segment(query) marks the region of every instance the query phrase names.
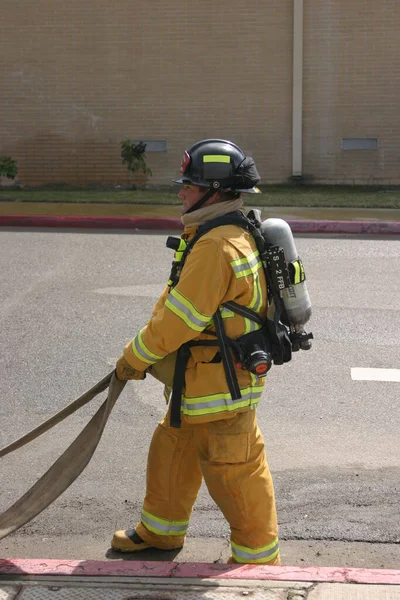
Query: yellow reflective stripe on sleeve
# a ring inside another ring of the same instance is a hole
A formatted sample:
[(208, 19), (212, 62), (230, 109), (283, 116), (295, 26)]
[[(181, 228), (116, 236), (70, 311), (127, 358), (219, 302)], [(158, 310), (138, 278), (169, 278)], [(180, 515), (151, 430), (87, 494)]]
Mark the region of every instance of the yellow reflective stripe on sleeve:
[(189, 521), (170, 521), (156, 516), (143, 509), (142, 510), (141, 517), (141, 521), (145, 527), (154, 533), (160, 535), (169, 536), (173, 535), (180, 536), (185, 535), (188, 529)]
[(149, 349), (145, 344), (143, 340), (142, 334), (142, 330), (133, 338), (131, 346), (132, 346), (132, 350), (136, 357), (140, 360), (147, 363), (152, 364), (164, 357), (163, 355), (157, 355), (149, 350)]
[(229, 155), (204, 155), (203, 158), (203, 162), (206, 163), (230, 163), (231, 159)]
[(182, 294), (175, 288), (170, 293), (165, 303), (165, 307), (175, 314), (177, 316), (190, 328), (195, 331), (201, 332), (207, 325), (213, 315), (206, 315), (198, 311), (192, 303)]
[(251, 274), (255, 275), (262, 266), (259, 256), (259, 252), (256, 250), (247, 256), (230, 262), (231, 265), (237, 279), (247, 276)]
[(277, 536), (271, 543), (265, 546), (257, 548), (251, 548), (236, 544), (231, 540), (232, 554), (233, 558), (239, 563), (268, 563), (275, 559), (279, 552), (279, 541)]
[(260, 400), (263, 389), (263, 385), (254, 385), (241, 390), (241, 398), (233, 401), (229, 392), (213, 394), (212, 395), (188, 398), (184, 396), (182, 398), (182, 412), (188, 416), (198, 416), (210, 414), (214, 414), (224, 412), (231, 412), (243, 408), (255, 408)]

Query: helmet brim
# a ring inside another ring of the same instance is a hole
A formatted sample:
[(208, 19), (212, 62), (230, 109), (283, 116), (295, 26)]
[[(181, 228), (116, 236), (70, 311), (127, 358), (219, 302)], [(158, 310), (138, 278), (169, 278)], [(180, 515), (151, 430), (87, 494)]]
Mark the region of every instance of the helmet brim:
[(208, 183), (204, 182), (198, 182), (191, 179), (187, 177), (182, 177), (176, 180), (171, 180), (175, 183), (180, 184), (186, 184), (198, 186), (203, 187), (210, 187), (212, 186)]
[[(194, 185), (202, 187), (212, 187), (208, 183), (198, 182), (191, 179), (187, 177), (182, 177), (176, 180), (171, 180), (175, 183), (180, 184), (185, 184)], [(254, 186), (253, 188), (240, 189), (224, 188), (219, 188), (220, 191), (229, 191), (241, 193), (261, 194), (262, 192), (258, 187)]]

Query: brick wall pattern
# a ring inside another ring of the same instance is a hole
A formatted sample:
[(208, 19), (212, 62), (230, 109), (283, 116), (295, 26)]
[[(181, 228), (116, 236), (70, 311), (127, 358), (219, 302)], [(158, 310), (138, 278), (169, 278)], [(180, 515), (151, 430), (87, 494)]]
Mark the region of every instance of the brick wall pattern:
[[(213, 137), (231, 139), (255, 158), (263, 183), (288, 182), (292, 173), (292, 84), (293, 0), (200, 0), (68, 0), (0, 0), (0, 155), (10, 155), (19, 162), (19, 180), (26, 185), (56, 183), (129, 185), (130, 177), (120, 158), (120, 141), (128, 137), (138, 140), (167, 140), (167, 151), (147, 153), (153, 184), (168, 184), (177, 175), (183, 150), (199, 139)], [(317, 183), (400, 183), (400, 0), (304, 0), (303, 166), (305, 179)], [(342, 150), (342, 137), (378, 137), (378, 150)]]

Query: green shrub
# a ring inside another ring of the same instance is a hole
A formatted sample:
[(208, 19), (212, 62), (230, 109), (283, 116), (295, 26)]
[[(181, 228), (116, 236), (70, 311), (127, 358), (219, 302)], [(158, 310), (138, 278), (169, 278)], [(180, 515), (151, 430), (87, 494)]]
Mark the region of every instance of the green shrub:
[(129, 171), (133, 176), (142, 173), (146, 178), (152, 176), (152, 170), (147, 166), (146, 159), (146, 155), (145, 153), (146, 145), (143, 141), (135, 142), (130, 139), (128, 139), (121, 142), (121, 153), (122, 163), (126, 165)]
[(0, 156), (0, 176), (7, 177), (14, 180), (18, 172), (17, 164), (15, 160), (8, 156)]

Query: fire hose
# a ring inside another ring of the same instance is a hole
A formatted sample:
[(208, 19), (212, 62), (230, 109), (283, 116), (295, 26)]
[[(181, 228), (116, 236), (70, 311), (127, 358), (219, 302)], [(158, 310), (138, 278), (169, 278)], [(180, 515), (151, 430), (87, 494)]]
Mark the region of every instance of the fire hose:
[(83, 430), (65, 451), (43, 476), (20, 498), (13, 505), (0, 515), (0, 540), (12, 533), (30, 521), (39, 514), (64, 492), (77, 478), (89, 463), (97, 447), (111, 412), (126, 383), (117, 379), (113, 371), (105, 377), (72, 403), (43, 423), (22, 437), (0, 450), (0, 458), (22, 447), (38, 437), (65, 419), (108, 388), (108, 394), (107, 398)]

